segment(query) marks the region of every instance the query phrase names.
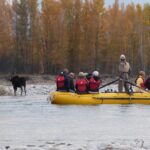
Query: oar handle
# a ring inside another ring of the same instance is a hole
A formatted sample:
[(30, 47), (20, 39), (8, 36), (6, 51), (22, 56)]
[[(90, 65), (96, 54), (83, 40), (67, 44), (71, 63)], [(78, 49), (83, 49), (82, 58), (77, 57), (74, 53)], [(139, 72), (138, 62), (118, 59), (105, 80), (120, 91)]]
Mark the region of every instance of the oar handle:
[(136, 87), (141, 89), (142, 90), (147, 92), (150, 93), (150, 92), (143, 88), (139, 86), (138, 86), (135, 84), (129, 81), (124, 80), (124, 82), (128, 83)]
[(116, 82), (121, 79), (119, 78), (106, 84), (99, 88), (100, 89), (102, 89), (103, 88)]

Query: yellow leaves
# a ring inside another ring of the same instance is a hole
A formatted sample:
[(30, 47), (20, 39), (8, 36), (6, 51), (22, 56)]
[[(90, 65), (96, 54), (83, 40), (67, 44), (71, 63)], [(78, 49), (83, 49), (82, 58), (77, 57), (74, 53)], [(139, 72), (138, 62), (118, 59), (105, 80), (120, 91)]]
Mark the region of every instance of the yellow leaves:
[(143, 20), (144, 24), (148, 27), (150, 26), (150, 4), (146, 4), (144, 5), (143, 16)]
[[(137, 51), (143, 46), (145, 59), (150, 58), (145, 55), (149, 55), (148, 51), (150, 48), (149, 42), (150, 20), (150, 4), (143, 5), (145, 6), (131, 4), (125, 7), (120, 7), (118, 1), (116, 0), (113, 6), (106, 9), (104, 7), (104, 0), (42, 0), (42, 6), (38, 7), (38, 0), (21, 0), (21, 3), (11, 6), (6, 6), (4, 2), (6, 0), (0, 0), (0, 56), (6, 55), (6, 53), (11, 56), (12, 52), (6, 50), (13, 48), (15, 49), (14, 56), (18, 57), (18, 62), (23, 62), (24, 65), (31, 64), (37, 68), (37, 62), (42, 66), (42, 70), (51, 66), (73, 66), (75, 68), (90, 68), (91, 70), (96, 66), (106, 66), (106, 71), (111, 71), (107, 66), (114, 67), (118, 59), (119, 53), (125, 52), (129, 57), (134, 59), (133, 64), (137, 64), (137, 57), (134, 56), (134, 52), (138, 55)], [(95, 64), (95, 59), (98, 59), (98, 65)], [(12, 45), (12, 38), (15, 42)], [(145, 63), (149, 64), (148, 59)]]
[(93, 8), (93, 11), (92, 12), (95, 18), (101, 18), (104, 13), (104, 0), (94, 0), (92, 1), (93, 3), (92, 7), (93, 6), (92, 10)]
[(54, 0), (43, 0), (43, 8), (42, 6), (43, 10), (42, 13), (43, 11), (43, 15), (49, 15), (47, 14), (55, 16), (59, 14), (60, 12), (60, 3)]
[(4, 0), (3, 0), (1, 1), (0, 2), (0, 56), (8, 54), (9, 51), (11, 46), (12, 46), (12, 37), (10, 36), (12, 33), (12, 22), (10, 17), (11, 13), (10, 15), (11, 10), (10, 12), (10, 7), (7, 6)]

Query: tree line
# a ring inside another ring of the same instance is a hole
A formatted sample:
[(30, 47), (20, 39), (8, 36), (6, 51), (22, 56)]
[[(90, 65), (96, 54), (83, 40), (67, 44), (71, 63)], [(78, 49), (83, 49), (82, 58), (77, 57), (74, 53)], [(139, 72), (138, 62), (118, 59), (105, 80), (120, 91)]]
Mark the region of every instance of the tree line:
[(119, 59), (120, 54), (125, 54), (132, 68), (132, 73), (136, 75), (139, 70), (143, 70), (150, 74), (150, 4), (140, 5), (130, 4), (126, 6), (125, 4), (119, 4), (118, 0), (111, 6), (107, 8), (104, 7), (104, 0), (43, 0), (40, 4), (38, 0), (12, 0), (12, 5), (5, 0), (1, 0), (0, 3), (0, 73), (56, 73), (65, 67), (74, 72), (82, 71), (89, 72), (93, 70), (97, 70), (101, 73), (112, 74), (117, 74)]

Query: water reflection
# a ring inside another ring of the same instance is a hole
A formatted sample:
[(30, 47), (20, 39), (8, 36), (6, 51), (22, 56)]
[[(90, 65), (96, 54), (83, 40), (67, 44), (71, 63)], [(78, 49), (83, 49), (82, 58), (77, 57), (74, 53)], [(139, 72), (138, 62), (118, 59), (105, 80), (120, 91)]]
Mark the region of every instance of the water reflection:
[[(1, 97), (0, 102), (0, 146), (26, 146), (27, 149), (31, 149), (34, 147), (42, 149), (54, 148), (63, 149), (74, 149), (78, 148), (87, 149), (95, 149), (118, 148), (124, 147), (133, 149), (142, 148), (145, 146), (148, 147), (149, 143), (150, 136), (149, 132), (150, 124), (150, 112), (149, 105), (108, 105), (86, 106), (66, 106), (52, 105), (48, 103), (45, 96), (27, 96), (25, 97)], [(143, 147), (142, 144), (144, 140)]]

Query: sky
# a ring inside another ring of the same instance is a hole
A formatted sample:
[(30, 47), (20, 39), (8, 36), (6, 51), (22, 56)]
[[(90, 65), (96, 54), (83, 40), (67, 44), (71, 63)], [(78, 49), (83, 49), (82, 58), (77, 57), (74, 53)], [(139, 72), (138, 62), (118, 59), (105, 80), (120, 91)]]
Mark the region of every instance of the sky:
[[(139, 4), (137, 3), (142, 4), (149, 3), (150, 5), (150, 0), (119, 0), (120, 3), (122, 3), (122, 2), (126, 4), (132, 3), (132, 2), (136, 4)], [(114, 0), (105, 0), (105, 6), (113, 5), (112, 4), (116, 1)]]
[[(126, 4), (132, 3), (132, 2), (136, 4), (141, 3), (139, 4), (149, 3), (150, 5), (150, 0), (119, 0), (120, 3), (122, 3), (122, 2)], [(104, 0), (105, 2), (105, 6), (108, 7), (108, 6), (113, 4), (115, 1), (116, 0)], [(6, 0), (10, 3), (13, 1), (11, 0)], [(39, 0), (40, 3), (42, 0)]]

